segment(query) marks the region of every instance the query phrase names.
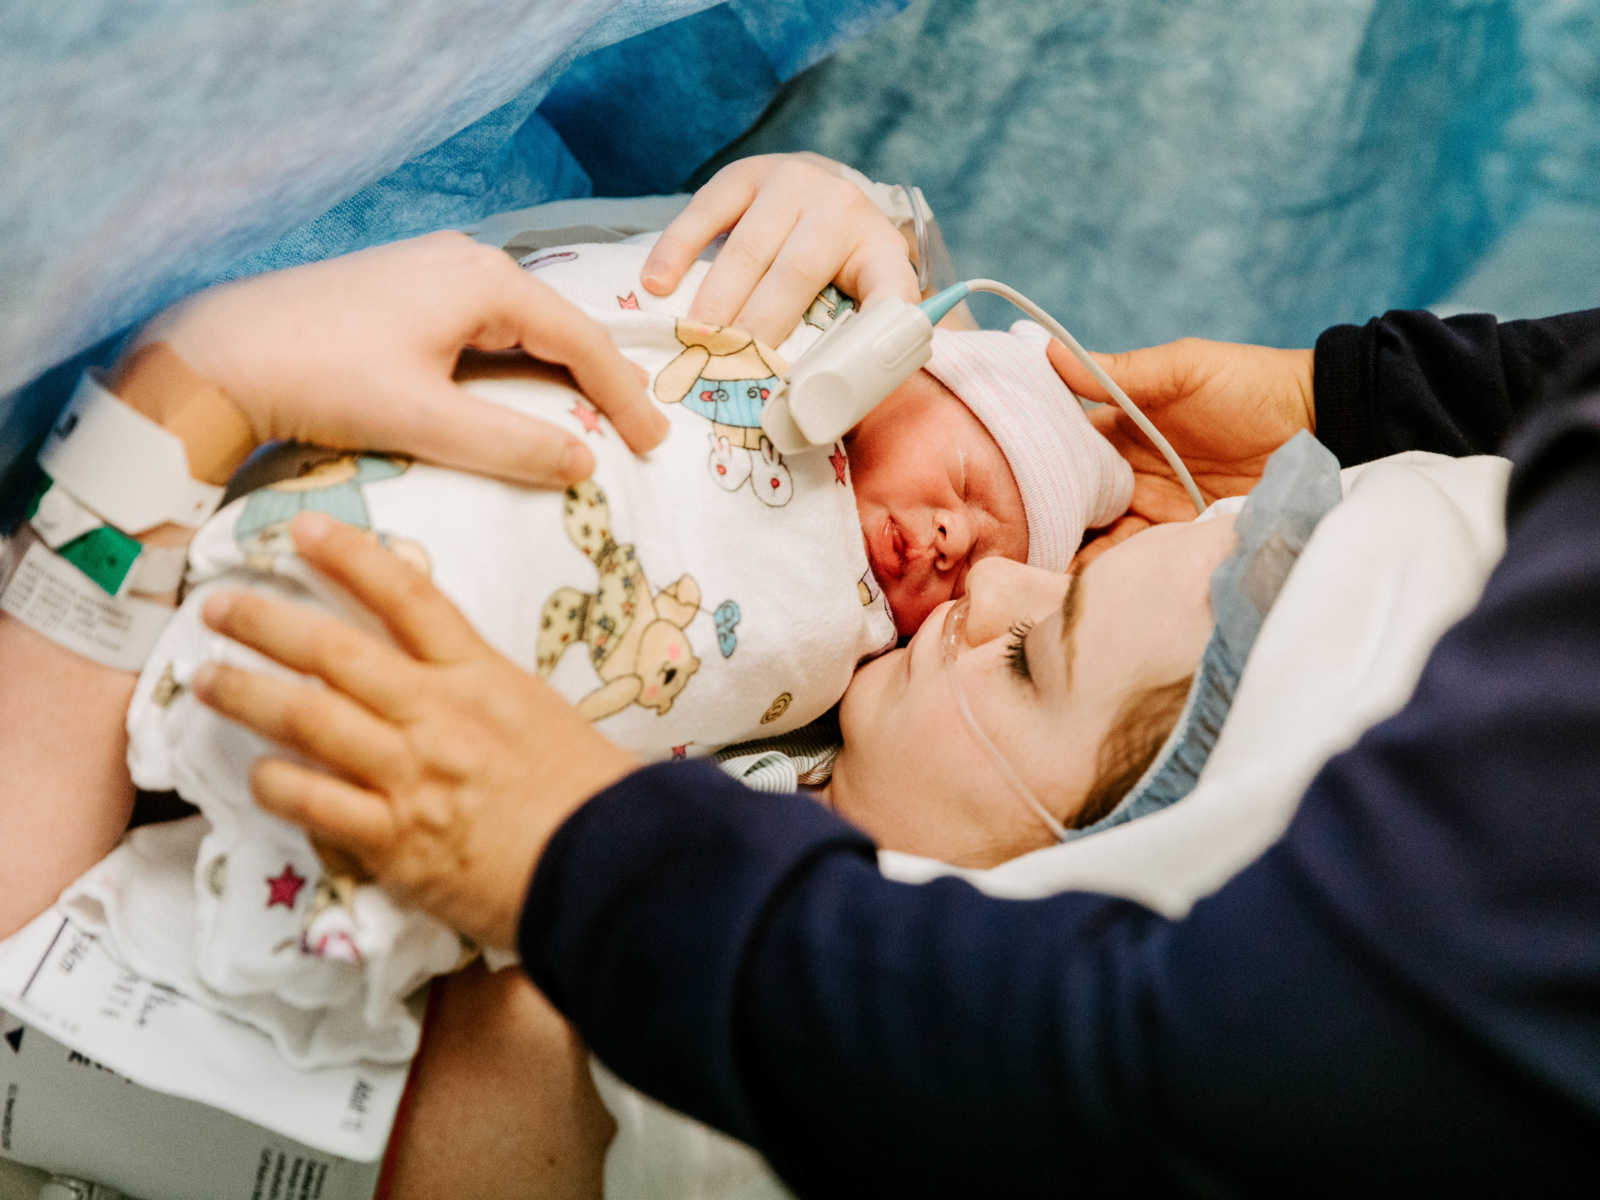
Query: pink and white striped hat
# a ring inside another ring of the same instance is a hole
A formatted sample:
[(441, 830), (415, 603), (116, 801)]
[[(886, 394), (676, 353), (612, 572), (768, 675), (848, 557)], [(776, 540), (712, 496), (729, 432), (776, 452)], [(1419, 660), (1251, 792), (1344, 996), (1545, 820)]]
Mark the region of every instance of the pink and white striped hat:
[(1022, 495), (1028, 532), (1028, 564), (1054, 571), (1065, 571), (1088, 529), (1106, 525), (1127, 510), (1134, 484), (1130, 466), (1089, 422), (1079, 401), (1061, 380), (1045, 355), (1050, 336), (1036, 323), (1023, 320), (1012, 325), (1010, 332), (933, 330), (932, 355), (924, 368), (960, 398), (985, 426), (1005, 456)]

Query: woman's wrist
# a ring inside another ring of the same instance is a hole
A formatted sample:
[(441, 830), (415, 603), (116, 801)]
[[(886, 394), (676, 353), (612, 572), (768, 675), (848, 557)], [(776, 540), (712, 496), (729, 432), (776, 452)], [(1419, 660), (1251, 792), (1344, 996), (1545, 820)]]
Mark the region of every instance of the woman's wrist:
[(257, 445), (255, 432), (239, 406), (216, 384), (193, 369), (184, 358), (165, 341), (145, 341), (126, 352), (113, 368), (108, 381), (109, 388), (121, 401), (171, 432), (183, 443), (191, 477), (206, 483), (222, 486)]
[(4, 606), (12, 615), (80, 653), (120, 669), (136, 669), (160, 624), (154, 614), (177, 604), (193, 529), (214, 509), (227, 479), (254, 447), (256, 440), (241, 412), (218, 387), (196, 372), (168, 344), (148, 340), (124, 355), (107, 377), (94, 373), (83, 380), (40, 452), (40, 487), (27, 512), (27, 529), (16, 547), (14, 574), (5, 580)]

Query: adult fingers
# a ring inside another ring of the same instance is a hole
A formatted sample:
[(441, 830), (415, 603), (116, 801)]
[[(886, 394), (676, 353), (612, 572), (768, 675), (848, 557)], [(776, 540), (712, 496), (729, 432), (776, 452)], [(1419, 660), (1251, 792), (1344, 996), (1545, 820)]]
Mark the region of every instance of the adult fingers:
[[(1148, 471), (1135, 471), (1133, 493), (1128, 512), (1152, 524), (1191, 521), (1196, 515), (1193, 503), (1177, 480), (1163, 464), (1163, 473), (1158, 474)], [(1208, 500), (1216, 498), (1215, 491), (1199, 482), (1203, 498)]]
[(1135, 472), (1136, 483), (1141, 473), (1171, 474), (1171, 467), (1155, 448), (1146, 435), (1115, 404), (1105, 404), (1096, 407), (1087, 414), (1091, 424), (1129, 464)]
[(350, 449), (381, 449), (401, 453), (424, 461), (540, 487), (563, 487), (587, 477), (593, 471), (593, 455), (576, 436), (547, 422), (482, 399), (451, 382), (418, 370), (394, 373), (380, 388), (387, 405), (363, 407), (359, 424), (341, 433), (323, 426), (314, 440), (319, 444)]
[[(621, 353), (604, 327), (546, 286), (513, 266), (514, 276), (523, 295), (515, 310), (518, 342), (531, 356), (568, 367), (580, 388), (611, 421), (628, 446), (637, 452), (649, 451), (663, 440), (670, 426), (667, 418), (655, 405), (642, 382), (637, 368)], [(574, 481), (569, 474), (563, 482)]]
[(911, 303), (917, 303), (921, 298), (915, 269), (908, 258), (904, 241), (892, 231), (888, 236), (864, 239), (858, 243), (837, 274), (839, 286), (863, 304), (879, 295), (892, 295)]
[(302, 512), (289, 524), (298, 552), (317, 570), (347, 590), (380, 619), (403, 650), (426, 662), (454, 662), (486, 651), (487, 647), (463, 615), (424, 575), (359, 530), (319, 513)]
[(730, 234), (696, 293), (688, 313), (690, 319), (715, 324), (733, 324), (748, 298), (752, 295), (784, 248), (795, 229), (800, 215), (799, 206), (793, 198), (769, 189), (758, 194)]
[(1079, 549), (1069, 567), (1071, 571), (1081, 570), (1109, 549), (1151, 526), (1151, 522), (1139, 516), (1126, 515), (1119, 518)]
[(278, 759), (260, 758), (251, 769), (250, 780), (253, 795), (261, 808), (309, 831), (320, 841), (350, 854), (370, 870), (376, 867), (392, 840), (395, 826), (390, 804), (383, 796), (307, 767)]
[(404, 744), (394, 728), (340, 694), (282, 676), (248, 671), (228, 664), (208, 663), (197, 672), (193, 684), (196, 696), (208, 707), (274, 741), (348, 777), (370, 784), (380, 784), (391, 777)]
[[(1051, 365), (1066, 386), (1082, 399), (1103, 403), (1112, 403), (1112, 396), (1073, 352), (1057, 339), (1051, 338), (1047, 348), (1047, 355)], [(1109, 354), (1090, 351), (1090, 357), (1125, 390), (1133, 394), (1128, 381), (1124, 377), (1127, 373), (1131, 354)]]
[(1116, 406), (1101, 405), (1089, 411), (1087, 416), (1091, 425), (1102, 435), (1115, 442), (1116, 438), (1120, 431), (1120, 425), (1126, 423), (1126, 418)]
[(214, 593), (203, 602), (202, 614), (207, 626), (303, 675), (314, 675), (384, 718), (403, 720), (412, 713), (421, 688), (414, 663), (393, 647), (329, 614), (261, 594), (241, 591)]
[(665, 295), (675, 288), (698, 256), (714, 238), (732, 227), (749, 207), (758, 190), (758, 175), (742, 161), (721, 169), (695, 193), (686, 207), (671, 221), (652, 247), (641, 270), (641, 282), (652, 294)]
[[(793, 226), (783, 244), (730, 321), (772, 346), (782, 341), (796, 325), (820, 291), (830, 283), (848, 258), (851, 250), (848, 231), (833, 222), (806, 216)], [(705, 285), (713, 283), (710, 274)]]
[[(1137, 404), (1144, 408), (1157, 408), (1182, 398), (1190, 389), (1190, 368), (1198, 365), (1182, 351), (1183, 341), (1118, 353), (1089, 352), (1090, 358)], [(1081, 398), (1113, 404), (1111, 395), (1071, 350), (1058, 340), (1052, 339), (1047, 350), (1049, 361), (1065, 384)]]

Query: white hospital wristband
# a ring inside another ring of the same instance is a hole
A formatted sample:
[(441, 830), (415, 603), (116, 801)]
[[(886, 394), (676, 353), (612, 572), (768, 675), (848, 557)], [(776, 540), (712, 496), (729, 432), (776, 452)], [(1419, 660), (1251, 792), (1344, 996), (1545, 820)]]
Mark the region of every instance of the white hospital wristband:
[(0, 586), (0, 609), (60, 645), (84, 657), (117, 670), (139, 671), (175, 609), (166, 604), (111, 594), (73, 564), (55, 553), (25, 524), (10, 537), (7, 547), (7, 574)]
[(184, 442), (175, 434), (126, 404), (104, 386), (93, 369), (85, 373), (38, 454), (38, 463), (57, 485), (107, 523), (128, 534), (139, 534), (167, 523), (193, 528), (203, 522), (219, 505), (225, 488), (193, 479)]
[[(34, 533), (53, 551), (71, 561), (106, 592), (121, 597), (131, 591), (162, 595), (177, 591), (187, 566), (187, 545), (142, 545), (138, 540), (110, 527), (52, 481), (41, 495), (28, 521)], [(128, 562), (124, 554), (103, 565), (86, 562), (83, 555), (74, 553), (74, 543), (91, 534), (103, 541), (109, 536), (135, 556)]]

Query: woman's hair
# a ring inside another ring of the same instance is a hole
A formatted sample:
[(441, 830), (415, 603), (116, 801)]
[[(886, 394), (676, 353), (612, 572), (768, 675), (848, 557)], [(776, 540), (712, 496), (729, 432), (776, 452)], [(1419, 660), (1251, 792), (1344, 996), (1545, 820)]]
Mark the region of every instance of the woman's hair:
[(1180, 716), (1192, 682), (1192, 676), (1169, 683), (1153, 686), (1134, 693), (1123, 702), (1098, 752), (1095, 779), (1081, 808), (1067, 823), (1072, 829), (1086, 828), (1108, 815), (1148, 768)]

